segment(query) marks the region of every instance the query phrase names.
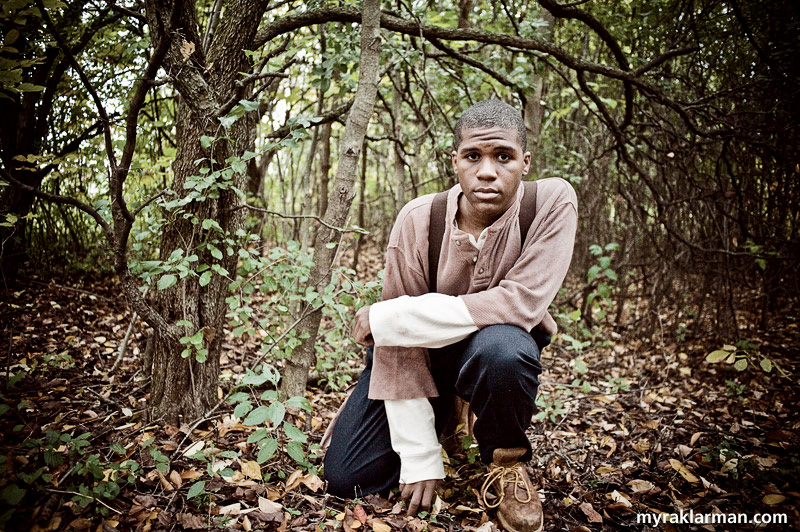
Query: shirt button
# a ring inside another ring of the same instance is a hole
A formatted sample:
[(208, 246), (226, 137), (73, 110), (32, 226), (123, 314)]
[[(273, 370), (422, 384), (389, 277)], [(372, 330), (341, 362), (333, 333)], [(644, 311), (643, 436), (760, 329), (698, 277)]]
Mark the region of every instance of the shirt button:
[(480, 268), (478, 273), (481, 274), (485, 273), (484, 272), (484, 268)]
[(461, 244), (461, 242), (459, 241), (457, 241), (455, 242), (456, 246), (460, 246)]
[(473, 263), (476, 263), (478, 258), (477, 255), (473, 257)]

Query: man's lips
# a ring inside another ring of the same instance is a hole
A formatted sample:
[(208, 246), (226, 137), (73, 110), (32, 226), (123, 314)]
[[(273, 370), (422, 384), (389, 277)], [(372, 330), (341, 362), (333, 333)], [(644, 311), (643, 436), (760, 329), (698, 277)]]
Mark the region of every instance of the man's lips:
[(499, 196), (499, 191), (494, 189), (486, 188), (482, 188), (473, 190), (473, 195), (477, 198), (481, 200), (491, 200)]

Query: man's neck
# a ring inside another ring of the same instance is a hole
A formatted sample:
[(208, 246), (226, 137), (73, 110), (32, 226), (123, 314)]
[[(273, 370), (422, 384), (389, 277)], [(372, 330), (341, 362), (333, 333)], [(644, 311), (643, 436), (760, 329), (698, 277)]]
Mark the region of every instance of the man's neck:
[(458, 207), (456, 215), (456, 220), (458, 228), (473, 235), (477, 240), (485, 228), (490, 226), (496, 220), (483, 219), (468, 210), (470, 206), (462, 194), (459, 194), (458, 203)]

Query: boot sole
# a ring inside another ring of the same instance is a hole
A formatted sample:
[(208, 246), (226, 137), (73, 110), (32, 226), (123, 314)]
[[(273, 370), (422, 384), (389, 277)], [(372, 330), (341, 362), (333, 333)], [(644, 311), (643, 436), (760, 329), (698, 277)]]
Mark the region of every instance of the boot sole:
[(498, 512), (497, 516), (498, 520), (503, 527), (507, 532), (542, 532), (544, 524), (543, 515), (542, 520), (539, 528), (534, 531), (528, 531), (518, 530), (508, 525), (503, 517)]

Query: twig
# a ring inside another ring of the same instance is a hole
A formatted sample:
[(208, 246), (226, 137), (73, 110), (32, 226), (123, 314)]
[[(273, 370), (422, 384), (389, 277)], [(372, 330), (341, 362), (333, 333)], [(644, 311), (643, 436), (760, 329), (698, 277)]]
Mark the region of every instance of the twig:
[(93, 496), (86, 495), (78, 492), (65, 490), (58, 490), (50, 488), (47, 488), (46, 491), (54, 493), (68, 494), (77, 496), (93, 500), (91, 501), (97, 502), (119, 515), (122, 515), (122, 512), (110, 506), (101, 500)]
[(328, 228), (338, 232), (345, 233), (352, 232), (367, 235), (371, 234), (362, 228), (358, 228), (350, 229), (337, 227), (328, 223), (318, 215), (299, 214), (295, 215), (287, 214), (258, 207), (247, 204), (242, 204), (230, 210), (236, 210), (244, 208), (254, 211), (277, 216), (288, 219), (313, 219)]
[(85, 290), (52, 283), (46, 283), (39, 281), (34, 280), (30, 280), (29, 282), (47, 287), (52, 287), (57, 288), (62, 290), (73, 291), (79, 293), (85, 294), (92, 297), (108, 302), (114, 302), (111, 299)]
[(120, 408), (124, 408), (127, 406), (122, 403), (113, 399), (107, 398), (103, 396), (97, 392), (88, 387), (83, 388), (102, 401), (117, 407)]

